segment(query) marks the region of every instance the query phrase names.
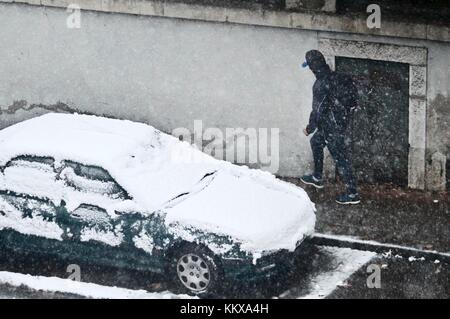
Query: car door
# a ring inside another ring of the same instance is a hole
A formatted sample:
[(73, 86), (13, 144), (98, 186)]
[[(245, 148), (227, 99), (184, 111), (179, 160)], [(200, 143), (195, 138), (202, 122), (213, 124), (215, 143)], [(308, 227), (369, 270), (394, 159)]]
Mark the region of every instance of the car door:
[(123, 236), (121, 226), (118, 219), (113, 217), (104, 209), (98, 206), (89, 204), (82, 204), (72, 210), (68, 209), (63, 201), (56, 218), (57, 222), (63, 230), (63, 240), (67, 247), (67, 257), (72, 258), (81, 259), (98, 264), (112, 264), (122, 244)]
[(110, 175), (106, 170), (100, 167), (86, 165), (71, 161), (64, 161), (58, 177), (64, 184), (63, 202), (60, 208), (58, 222), (64, 230), (63, 238), (72, 248), (72, 252), (85, 259), (98, 263), (119, 266), (125, 266), (134, 262), (139, 255), (134, 244), (134, 237), (142, 232), (142, 228), (146, 220), (139, 212), (131, 213), (123, 213), (116, 211), (113, 207), (119, 207), (123, 202), (132, 200), (128, 194)]
[(57, 211), (56, 203), (60, 200), (61, 189), (57, 182), (53, 159), (48, 157), (20, 156), (10, 161), (6, 166), (1, 169), (0, 180), (0, 229), (1, 243), (15, 249), (38, 251), (45, 251), (48, 247), (50, 252), (55, 253), (59, 252), (62, 235), (62, 230), (55, 222)]

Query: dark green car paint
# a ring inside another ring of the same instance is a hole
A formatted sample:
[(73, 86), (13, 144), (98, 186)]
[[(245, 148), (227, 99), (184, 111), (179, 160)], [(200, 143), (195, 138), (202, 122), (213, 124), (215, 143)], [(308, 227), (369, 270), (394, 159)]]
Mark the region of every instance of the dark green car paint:
[[(75, 258), (88, 261), (94, 260), (101, 264), (135, 268), (159, 271), (165, 266), (164, 256), (169, 249), (182, 241), (166, 227), (164, 220), (164, 213), (157, 212), (149, 216), (138, 213), (118, 213), (115, 219), (111, 218), (108, 224), (98, 225), (92, 225), (76, 217), (68, 212), (63, 201), (60, 206), (56, 206), (48, 199), (44, 199), (8, 191), (0, 191), (0, 198), (7, 202), (22, 213), (22, 218), (40, 218), (44, 221), (56, 223), (63, 231), (62, 240), (58, 240), (32, 235), (22, 234), (12, 229), (6, 229), (0, 230), (1, 243), (12, 248), (18, 248), (28, 251), (40, 251), (66, 258)], [(240, 251), (238, 243), (234, 245), (230, 237), (210, 233), (206, 233), (190, 227), (184, 227), (176, 224), (171, 226), (176, 229), (182, 229), (195, 238), (197, 243), (207, 246), (209, 242), (219, 247), (225, 245), (232, 245), (232, 249), (223, 255), (224, 257), (233, 258), (244, 258), (248, 257), (244, 252)], [(100, 231), (114, 231), (120, 224), (123, 236), (123, 242), (116, 248), (100, 242), (91, 240), (86, 242), (81, 241), (81, 233), (83, 229), (95, 227)], [(133, 239), (143, 231), (153, 239), (155, 250), (150, 254), (136, 247)]]

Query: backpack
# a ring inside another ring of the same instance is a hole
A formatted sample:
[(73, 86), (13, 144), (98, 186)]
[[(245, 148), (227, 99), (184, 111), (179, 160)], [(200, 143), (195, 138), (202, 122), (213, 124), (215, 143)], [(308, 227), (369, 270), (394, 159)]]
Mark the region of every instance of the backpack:
[(349, 75), (340, 73), (333, 72), (333, 75), (331, 81), (331, 86), (329, 96), (333, 102), (332, 105), (332, 112), (334, 117), (339, 119), (346, 126), (349, 122), (357, 106), (357, 102), (358, 92), (356, 87), (352, 79)]

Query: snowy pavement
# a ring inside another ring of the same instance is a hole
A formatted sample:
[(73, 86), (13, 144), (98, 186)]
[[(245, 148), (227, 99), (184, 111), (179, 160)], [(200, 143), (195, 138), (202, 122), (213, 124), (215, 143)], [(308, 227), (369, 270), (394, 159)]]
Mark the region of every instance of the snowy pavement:
[(96, 284), (80, 282), (55, 277), (35, 276), (28, 275), (10, 272), (0, 271), (0, 286), (5, 284), (12, 287), (25, 287), (30, 290), (71, 294), (86, 298), (105, 299), (186, 299), (191, 297), (187, 295), (176, 295), (167, 291), (161, 292), (149, 292), (142, 290), (134, 290), (116, 287), (109, 287)]

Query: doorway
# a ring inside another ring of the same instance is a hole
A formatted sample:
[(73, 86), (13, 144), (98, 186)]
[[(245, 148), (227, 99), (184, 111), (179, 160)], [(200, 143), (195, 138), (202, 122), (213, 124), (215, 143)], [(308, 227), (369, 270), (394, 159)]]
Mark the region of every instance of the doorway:
[(390, 62), (367, 59), (336, 57), (335, 62), (336, 71), (350, 75), (353, 79), (358, 90), (358, 107), (352, 117), (349, 129), (350, 143), (349, 147), (353, 165), (358, 182), (374, 184), (389, 183), (400, 186), (408, 186), (409, 116), (409, 63)]

